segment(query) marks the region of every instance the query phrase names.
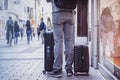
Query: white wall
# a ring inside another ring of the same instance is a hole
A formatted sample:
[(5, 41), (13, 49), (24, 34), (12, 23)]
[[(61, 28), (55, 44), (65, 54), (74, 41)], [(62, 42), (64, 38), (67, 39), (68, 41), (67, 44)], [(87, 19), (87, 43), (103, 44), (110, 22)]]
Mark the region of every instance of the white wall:
[[(35, 0), (20, 0), (20, 4), (15, 4), (14, 1), (16, 0), (13, 0), (9, 1), (9, 4), (8, 13), (12, 13), (18, 15), (18, 18), (23, 19), (27, 19), (28, 18), (27, 13), (24, 12), (24, 11), (26, 7), (26, 11), (28, 6), (29, 7), (33, 8), (33, 12), (34, 12), (35, 3), (34, 5), (35, 1), (34, 3)], [(35, 13), (33, 13), (33, 14), (34, 14)]]
[(50, 17), (52, 20), (52, 8), (51, 3), (47, 3), (46, 0), (41, 0), (41, 4), (39, 8), (40, 8), (40, 12), (42, 15), (42, 8), (44, 8), (43, 15), (45, 23), (46, 22), (48, 17)]
[(3, 38), (3, 35), (4, 37), (6, 32), (5, 29), (7, 17), (6, 16), (6, 11), (5, 10), (1, 10), (0, 13), (0, 38)]

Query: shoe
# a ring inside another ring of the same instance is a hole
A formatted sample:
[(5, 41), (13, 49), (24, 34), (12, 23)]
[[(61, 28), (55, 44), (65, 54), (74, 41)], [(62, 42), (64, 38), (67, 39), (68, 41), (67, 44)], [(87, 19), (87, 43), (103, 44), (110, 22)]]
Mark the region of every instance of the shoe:
[(73, 74), (72, 70), (71, 69), (67, 69), (69, 70), (66, 70), (67, 76), (72, 76)]
[(58, 78), (62, 77), (61, 73), (63, 72), (60, 70), (54, 70), (52, 71), (47, 73), (49, 77), (53, 77)]

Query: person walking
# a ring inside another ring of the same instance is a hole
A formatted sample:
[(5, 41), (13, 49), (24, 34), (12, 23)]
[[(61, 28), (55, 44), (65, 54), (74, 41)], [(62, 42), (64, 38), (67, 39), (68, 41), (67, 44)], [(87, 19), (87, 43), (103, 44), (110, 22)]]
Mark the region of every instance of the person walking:
[(42, 41), (42, 44), (44, 44), (44, 33), (46, 30), (46, 26), (43, 20), (43, 18), (41, 18), (41, 20), (39, 28), (40, 33)]
[[(7, 44), (10, 44), (10, 47), (12, 45), (13, 33), (14, 32), (13, 23), (13, 21), (11, 15), (7, 21), (6, 26), (6, 27), (7, 32), (6, 33)], [(10, 41), (10, 36), (12, 36), (11, 40)]]
[(23, 40), (24, 30), (24, 26), (25, 25), (21, 26), (20, 31), (21, 40)]
[(50, 17), (48, 17), (47, 20), (47, 30), (53, 30), (53, 29)]
[(58, 1), (56, 0), (47, 0), (47, 2), (51, 2), (52, 4), (52, 16), (54, 31), (53, 29), (54, 41), (54, 58), (53, 71), (49, 72), (48, 71), (48, 76), (59, 77), (61, 77), (63, 61), (63, 42), (64, 40), (65, 48), (65, 63), (66, 61), (65, 68), (67, 76), (72, 76), (73, 74), (72, 68), (73, 60), (73, 54), (74, 48), (73, 39), (73, 35), (74, 19), (74, 15), (73, 13), (74, 9), (68, 9), (58, 8), (55, 3), (55, 1)]
[(29, 20), (27, 20), (26, 23), (26, 28), (27, 40), (27, 44), (30, 44), (30, 39), (32, 32), (31, 24)]
[(14, 24), (14, 43), (17, 44), (18, 42), (18, 37), (21, 35), (19, 33), (20, 29), (17, 21), (15, 21)]
[(40, 34), (39, 25), (38, 25), (37, 29), (38, 41), (40, 38)]

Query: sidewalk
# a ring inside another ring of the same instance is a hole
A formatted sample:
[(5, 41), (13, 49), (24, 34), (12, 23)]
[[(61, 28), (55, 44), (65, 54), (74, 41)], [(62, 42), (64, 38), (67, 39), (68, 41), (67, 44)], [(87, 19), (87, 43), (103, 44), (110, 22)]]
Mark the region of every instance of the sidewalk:
[[(33, 40), (30, 45), (27, 45), (26, 40), (19, 42), (18, 45), (13, 45), (12, 47), (8, 47), (6, 44), (6, 41), (2, 39), (1, 41), (0, 39), (0, 80), (104, 80), (102, 76), (99, 72), (99, 71), (94, 69), (90, 67), (90, 71), (89, 76), (85, 76), (81, 75), (79, 76), (75, 76), (67, 77), (66, 74), (65, 70), (63, 70), (62, 77), (63, 78), (57, 78), (49, 77), (45, 74), (42, 73), (42, 72), (44, 69), (44, 45), (41, 45), (41, 42), (36, 39)], [(63, 66), (64, 68), (64, 65)]]

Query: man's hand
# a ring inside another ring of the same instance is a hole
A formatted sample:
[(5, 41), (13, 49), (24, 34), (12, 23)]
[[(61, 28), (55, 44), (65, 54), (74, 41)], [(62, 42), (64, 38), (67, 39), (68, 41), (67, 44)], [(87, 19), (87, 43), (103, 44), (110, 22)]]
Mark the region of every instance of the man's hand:
[(51, 0), (46, 0), (47, 2), (51, 2)]

